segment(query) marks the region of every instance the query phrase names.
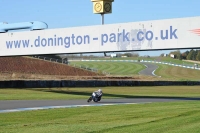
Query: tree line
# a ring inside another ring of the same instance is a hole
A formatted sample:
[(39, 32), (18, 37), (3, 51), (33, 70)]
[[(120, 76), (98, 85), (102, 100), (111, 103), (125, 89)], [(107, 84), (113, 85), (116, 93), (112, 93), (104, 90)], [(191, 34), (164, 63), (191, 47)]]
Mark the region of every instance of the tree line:
[[(184, 60), (182, 59), (187, 60), (189, 60), (200, 61), (200, 50), (196, 50), (192, 49), (189, 51), (188, 50), (182, 53), (181, 54), (180, 50), (170, 52), (168, 56), (172, 55), (170, 54), (176, 55), (174, 57), (175, 59)], [(162, 58), (164, 55), (165, 54), (161, 54)]]

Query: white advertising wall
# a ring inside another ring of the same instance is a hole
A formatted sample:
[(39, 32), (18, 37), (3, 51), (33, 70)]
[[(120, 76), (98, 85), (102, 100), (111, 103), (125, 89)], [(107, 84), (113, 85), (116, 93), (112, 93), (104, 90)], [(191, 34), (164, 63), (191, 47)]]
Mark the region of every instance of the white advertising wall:
[(56, 29), (50, 29), (34, 31), (12, 32), (4, 33), (0, 33), (0, 56), (23, 55), (46, 54), (76, 53), (104, 52), (118, 51), (141, 50), (171, 49), (180, 48), (200, 48), (200, 17), (192, 17), (188, 18), (184, 18), (172, 19), (137, 22), (125, 23), (117, 24), (103, 25), (83, 27), (79, 27)]

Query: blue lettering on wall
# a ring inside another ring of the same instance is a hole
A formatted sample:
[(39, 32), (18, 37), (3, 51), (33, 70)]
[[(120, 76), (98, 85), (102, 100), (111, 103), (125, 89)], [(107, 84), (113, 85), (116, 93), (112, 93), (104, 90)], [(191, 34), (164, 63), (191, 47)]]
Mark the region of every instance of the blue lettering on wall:
[(19, 40), (7, 41), (5, 42), (7, 49), (20, 48), (39, 47), (53, 47), (64, 46), (65, 48), (69, 48), (74, 45), (90, 44), (91, 43), (91, 39), (92, 37), (92, 41), (100, 41), (101, 46), (103, 46), (108, 43), (113, 44), (111, 43), (126, 42), (135, 41), (139, 41), (139, 42), (147, 40), (148, 41), (155, 40), (159, 40), (159, 39), (163, 40), (174, 39), (178, 39), (178, 37), (177, 33), (178, 29), (174, 28), (173, 26), (169, 26), (169, 28), (167, 29), (163, 29), (158, 32), (161, 35), (157, 35), (155, 38), (154, 32), (150, 30), (144, 30), (138, 29), (136, 33), (136, 36), (131, 35), (131, 32), (126, 29), (118, 29), (117, 32), (107, 33), (100, 34), (98, 37), (96, 36), (91, 37), (90, 35), (81, 35), (75, 36), (77, 35), (73, 34), (66, 36), (62, 37), (62, 36), (53, 35), (52, 37), (46, 38), (39, 36), (33, 40)]
[(173, 39), (173, 37), (176, 39), (178, 39), (177, 34), (176, 36), (177, 29), (174, 29), (174, 31), (172, 26), (170, 26), (170, 39)]

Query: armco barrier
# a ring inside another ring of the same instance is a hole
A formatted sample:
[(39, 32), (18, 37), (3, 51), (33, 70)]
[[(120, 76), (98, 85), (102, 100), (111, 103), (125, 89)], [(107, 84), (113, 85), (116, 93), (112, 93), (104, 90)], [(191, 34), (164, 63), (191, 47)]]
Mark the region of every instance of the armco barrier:
[(79, 81), (69, 80), (31, 80), (27, 81), (23, 80), (15, 80), (11, 81), (0, 81), (0, 88), (45, 88), (64, 87), (97, 87), (116, 86), (189, 86), (200, 85), (200, 81), (115, 81), (117, 80), (113, 81), (109, 80), (110, 81), (94, 80), (77, 80)]

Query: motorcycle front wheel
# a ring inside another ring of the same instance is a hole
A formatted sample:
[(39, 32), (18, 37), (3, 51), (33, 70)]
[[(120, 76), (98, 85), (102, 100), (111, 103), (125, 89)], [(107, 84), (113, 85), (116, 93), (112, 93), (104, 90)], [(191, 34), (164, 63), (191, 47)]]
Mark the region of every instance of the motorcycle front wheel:
[(92, 97), (91, 97), (86, 101), (89, 102), (92, 100)]

